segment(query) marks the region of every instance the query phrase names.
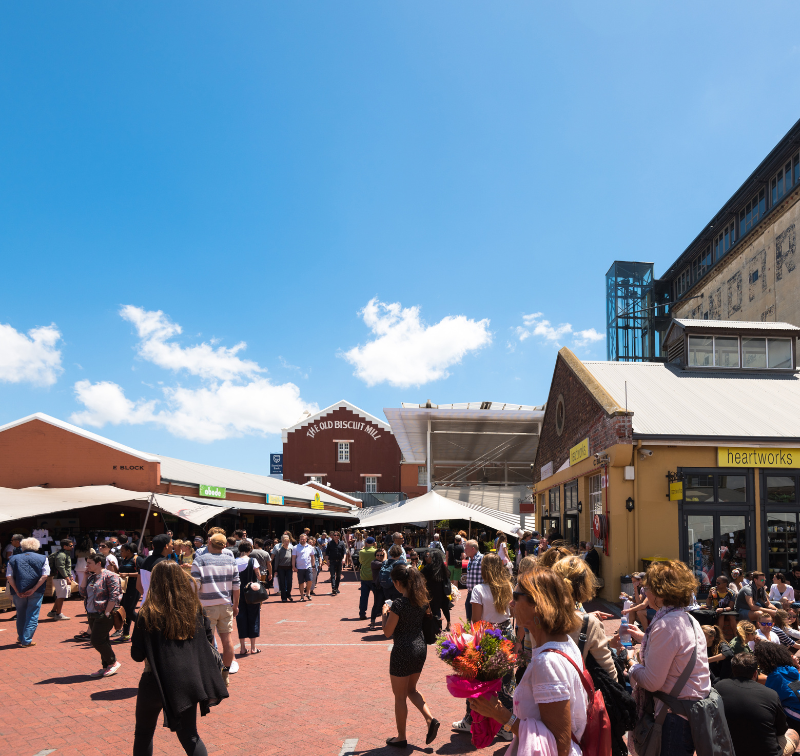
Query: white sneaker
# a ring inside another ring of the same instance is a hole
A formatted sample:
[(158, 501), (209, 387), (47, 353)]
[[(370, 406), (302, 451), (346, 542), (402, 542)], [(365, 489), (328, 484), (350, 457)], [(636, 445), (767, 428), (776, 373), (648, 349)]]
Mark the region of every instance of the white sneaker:
[(239, 670), (239, 666), (238, 662), (234, 659), (230, 666), (229, 671), (230, 674), (234, 674), (238, 672)]
[(71, 619), (71, 618), (67, 616), (62, 613), (63, 614), (54, 615), (54, 619), (57, 620), (67, 620)]
[(103, 677), (107, 677), (115, 675), (118, 671), (121, 666), (121, 662), (116, 662), (103, 672)]
[(498, 731), (497, 737), (501, 740), (505, 741), (509, 741), (513, 740), (513, 733), (506, 730), (502, 728)]
[(106, 672), (106, 668), (104, 668), (97, 671), (98, 672), (91, 673), (90, 677), (98, 678), (104, 676), (105, 672)]
[(468, 722), (463, 719), (452, 723), (452, 729), (462, 732), (470, 732), (471, 728), (471, 722)]

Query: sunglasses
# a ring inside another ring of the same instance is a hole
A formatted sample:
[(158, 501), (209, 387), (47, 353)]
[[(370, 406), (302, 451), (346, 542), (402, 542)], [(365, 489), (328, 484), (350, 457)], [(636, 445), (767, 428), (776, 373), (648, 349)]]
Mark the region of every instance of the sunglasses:
[(529, 595), (527, 593), (523, 592), (513, 591), (512, 594), (513, 600), (516, 602), (520, 600), (520, 599), (524, 597), (530, 599)]
[(773, 623), (771, 622), (759, 622), (760, 625), (766, 627), (773, 626)]

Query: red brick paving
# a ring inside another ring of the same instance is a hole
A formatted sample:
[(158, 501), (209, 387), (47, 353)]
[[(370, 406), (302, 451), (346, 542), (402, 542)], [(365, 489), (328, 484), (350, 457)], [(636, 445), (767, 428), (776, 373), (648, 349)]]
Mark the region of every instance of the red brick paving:
[[(431, 648), (418, 686), (442, 725), (437, 740), (426, 748), (424, 719), (409, 705), (408, 739), (412, 745), (404, 751), (385, 746), (385, 739), (396, 734), (388, 669), (390, 643), (380, 631), (366, 632), (368, 621), (358, 621), (359, 584), (348, 574), (337, 597), (329, 596), (329, 583), (321, 582), (313, 602), (284, 604), (273, 595), (262, 607), (260, 654), (239, 659), (240, 672), (231, 676), (230, 697), (200, 721), (198, 729), (210, 753), (220, 756), (338, 756), (346, 739), (358, 739), (353, 756), (384, 756), (417, 752), (451, 755), (475, 752), (468, 735), (451, 732), (449, 725), (463, 715), (464, 703), (449, 696), (443, 680), (450, 669), (435, 657)], [(46, 749), (56, 749), (53, 756), (124, 756), (131, 753), (136, 693), (142, 666), (129, 659), (129, 644), (117, 644), (116, 653), (123, 666), (115, 677), (95, 679), (88, 675), (100, 668), (99, 653), (72, 638), (86, 627), (83, 606), (79, 600), (69, 600), (63, 610), (74, 619), (56, 623), (45, 616), (53, 604), (44, 602), (34, 647), (25, 650), (17, 646), (13, 611), (0, 614), (0, 649), (3, 661), (0, 696), (4, 704), (0, 728), (4, 753), (32, 756)], [(154, 741), (154, 754), (180, 756), (184, 752), (173, 734), (159, 725)], [(499, 742), (481, 752), (487, 756), (504, 754), (508, 744)], [(453, 619), (463, 616), (463, 599), (453, 611)]]

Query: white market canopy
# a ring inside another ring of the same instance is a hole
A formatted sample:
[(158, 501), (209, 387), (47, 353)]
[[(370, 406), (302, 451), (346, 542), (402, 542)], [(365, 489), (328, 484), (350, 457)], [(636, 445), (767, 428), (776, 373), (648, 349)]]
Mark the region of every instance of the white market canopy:
[(432, 490), (422, 496), (406, 500), (402, 502), (379, 507), (371, 507), (361, 515), (359, 527), (375, 527), (385, 525), (413, 523), (428, 521), (453, 520), (470, 520), (511, 535), (516, 535), (521, 526), (520, 516), (486, 508), (464, 502), (448, 499)]
[(0, 523), (107, 504), (124, 504), (140, 508), (146, 508), (152, 495), (156, 508), (199, 525), (226, 510), (229, 506), (218, 506), (187, 501), (183, 497), (145, 492), (125, 490), (114, 486), (104, 485), (54, 489), (35, 487), (22, 489), (0, 488)]

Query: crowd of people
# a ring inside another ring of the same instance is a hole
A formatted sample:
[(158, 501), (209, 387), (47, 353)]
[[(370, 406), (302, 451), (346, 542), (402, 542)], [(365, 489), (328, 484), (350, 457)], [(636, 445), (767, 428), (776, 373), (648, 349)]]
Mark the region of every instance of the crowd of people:
[[(87, 641), (100, 656), (101, 668), (92, 676), (107, 677), (118, 674), (120, 644), (130, 643), (130, 659), (144, 664), (136, 707), (134, 756), (150, 755), (156, 723), (160, 712), (188, 755), (203, 756), (207, 751), (197, 732), (197, 717), (228, 696), (231, 675), (237, 671), (235, 632), (239, 659), (259, 653), (260, 605), (273, 592), (282, 602), (313, 601), (322, 567), (328, 567), (331, 597), (339, 595), (343, 570), (352, 569), (358, 584), (358, 617), (393, 641), (389, 664), (397, 732), (386, 740), (389, 747), (407, 747), (408, 701), (424, 717), (427, 745), (436, 739), (440, 726), (417, 685), (429, 653), (422, 626), (431, 615), (443, 631), (451, 628), (451, 608), (464, 590), (467, 621), (487, 623), (515, 645), (517, 668), (505, 675), (497, 696), (468, 699), (463, 717), (451, 725), (457, 733), (471, 730), (474, 711), (499, 723), (498, 739), (511, 742), (508, 756), (580, 756), (586, 746), (594, 753), (623, 756), (635, 741), (640, 756), (729, 756), (779, 756), (793, 753), (800, 742), (800, 635), (793, 583), (800, 575), (776, 574), (768, 591), (763, 572), (720, 576), (702, 606), (697, 602), (698, 580), (682, 562), (657, 562), (632, 577), (634, 589), (626, 604), (624, 633), (608, 637), (602, 623), (613, 615), (585, 608), (596, 594), (599, 560), (590, 543), (573, 550), (554, 534), (520, 533), (512, 546), (504, 533), (472, 540), (462, 531), (443, 542), (438, 533), (413, 547), (402, 532), (286, 533), (272, 539), (250, 539), (244, 529), (230, 535), (214, 526), (207, 533), (176, 539), (170, 531), (140, 542), (136, 534), (62, 539), (55, 554), (43, 555), (38, 540), (15, 535), (4, 554), (7, 582), (16, 610), (17, 643), (24, 648), (33, 647), (47, 576), (53, 576), (54, 604), (47, 617), (54, 622), (68, 620), (64, 604), (76, 587), (87, 611), (88, 629), (74, 637)], [(588, 678), (601, 697), (587, 693)], [(605, 732), (596, 728), (598, 717), (608, 724)]]

